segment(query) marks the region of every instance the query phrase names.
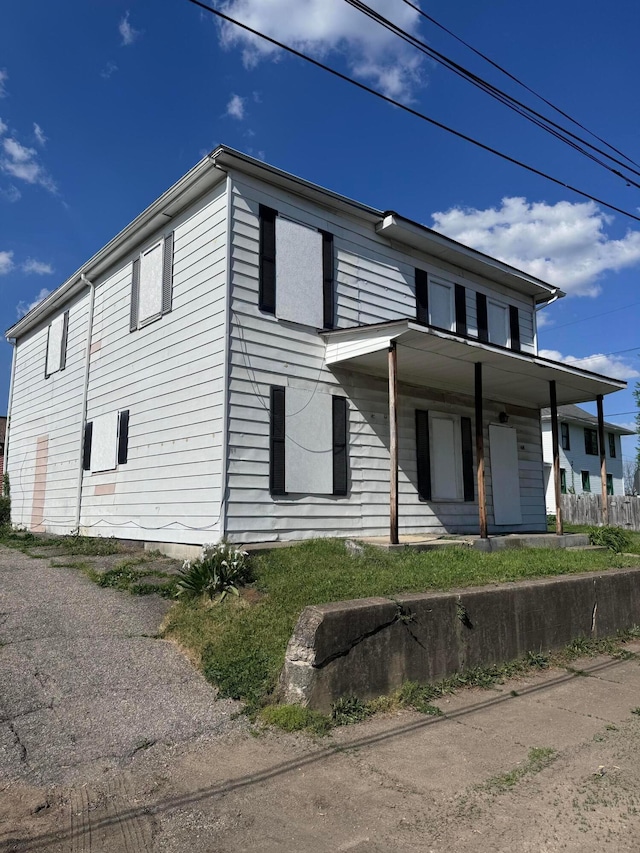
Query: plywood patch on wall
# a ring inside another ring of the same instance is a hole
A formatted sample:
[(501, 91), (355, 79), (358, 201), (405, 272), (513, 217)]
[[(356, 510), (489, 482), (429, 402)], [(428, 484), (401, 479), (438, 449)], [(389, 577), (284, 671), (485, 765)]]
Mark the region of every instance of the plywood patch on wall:
[(49, 448), (49, 437), (47, 435), (38, 437), (36, 446), (35, 469), (35, 473), (31, 519), (31, 528), (33, 531), (40, 532), (44, 530), (44, 513), (45, 505), (47, 472)]

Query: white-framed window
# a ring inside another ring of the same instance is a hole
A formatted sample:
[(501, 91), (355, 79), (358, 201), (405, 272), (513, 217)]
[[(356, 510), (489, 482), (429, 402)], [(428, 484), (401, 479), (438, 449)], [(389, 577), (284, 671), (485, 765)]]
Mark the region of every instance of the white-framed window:
[(66, 356), (69, 318), (69, 311), (66, 311), (54, 319), (50, 324), (47, 331), (46, 363), (45, 364), (45, 378), (47, 378), (52, 374), (65, 369), (66, 365)]
[(454, 324), (455, 317), (454, 304), (454, 287), (453, 283), (429, 275), (429, 282), (428, 303), (429, 309), (429, 324), (438, 328), (453, 331), (455, 327)]
[(130, 315), (130, 331), (134, 331), (158, 319), (172, 310), (173, 270), (173, 234), (169, 234), (144, 248), (132, 263), (132, 281)]

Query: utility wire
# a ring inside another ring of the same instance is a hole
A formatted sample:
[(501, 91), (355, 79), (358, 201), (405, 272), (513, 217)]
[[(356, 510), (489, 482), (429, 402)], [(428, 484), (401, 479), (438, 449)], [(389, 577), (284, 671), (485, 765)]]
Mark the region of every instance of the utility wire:
[(261, 32), (198, 0), (186, 0), (192, 4), (260, 38), (317, 67), (398, 108), (475, 146), (540, 177), (635, 221), (640, 223), (640, 217), (613, 205), (500, 151), (438, 121), (323, 63)]
[[(563, 328), (589, 320), (599, 318), (634, 306), (640, 305), (640, 301), (635, 302), (607, 311), (585, 317), (559, 325), (554, 325), (548, 328), (553, 328), (554, 331)], [(631, 349), (638, 349), (639, 347)]]
[(417, 37), (400, 27), (360, 0), (345, 0), (346, 3), (424, 54), (443, 65), (458, 76), (475, 86), (496, 100), (609, 171), (626, 182), (640, 189), (640, 184), (602, 160), (582, 146), (587, 147), (634, 174), (640, 176), (640, 171), (636, 170), (594, 145), (504, 92), (436, 50)]
[(464, 40), (424, 11), (410, 0), (401, 0), (408, 6), (415, 10), (420, 15), (453, 38), (527, 91), (546, 104), (559, 114), (589, 134), (628, 161), (636, 166), (640, 165), (617, 148), (586, 127), (577, 120), (547, 99), (499, 64)]

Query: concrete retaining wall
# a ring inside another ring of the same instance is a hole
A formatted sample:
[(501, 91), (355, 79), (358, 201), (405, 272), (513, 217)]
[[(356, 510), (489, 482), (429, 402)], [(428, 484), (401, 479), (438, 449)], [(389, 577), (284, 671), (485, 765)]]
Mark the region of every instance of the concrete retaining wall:
[(505, 662), (525, 655), (529, 651), (546, 651), (561, 648), (577, 637), (605, 637), (640, 623), (640, 568), (558, 577), (450, 592), (400, 595), (396, 599), (372, 598), (308, 607), (303, 611), (287, 648), (285, 665), (281, 678), (282, 699), (326, 711), (338, 697), (351, 696), (367, 699), (391, 692), (409, 679), (421, 682), (439, 679), (474, 666)]

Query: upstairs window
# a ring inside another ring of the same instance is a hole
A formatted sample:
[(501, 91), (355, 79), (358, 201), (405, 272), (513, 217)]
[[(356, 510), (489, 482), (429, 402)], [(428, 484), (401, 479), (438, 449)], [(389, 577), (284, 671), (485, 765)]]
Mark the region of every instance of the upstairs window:
[(616, 458), (616, 448), (615, 433), (608, 433), (609, 454), (611, 458)]
[(584, 428), (585, 453), (588, 455), (593, 455), (597, 456), (599, 454), (597, 429)]
[(173, 233), (141, 251), (139, 257), (134, 260), (132, 270), (132, 284), (130, 314), (130, 331), (134, 331), (158, 319), (172, 310), (173, 261)]
[(273, 314), (279, 319), (319, 328), (332, 328), (334, 324), (334, 260), (333, 235), (285, 218), (272, 209), (261, 204), (259, 211), (260, 237), (259, 286), (259, 307), (263, 312)]
[(45, 372), (45, 378), (56, 372), (64, 370), (66, 366), (66, 358), (69, 316), (69, 311), (65, 311), (63, 314), (58, 316), (48, 327)]
[(487, 300), (488, 339), (490, 343), (505, 347), (509, 344), (509, 319), (507, 307), (491, 300)]
[(570, 440), (569, 423), (561, 423), (561, 446), (563, 450), (570, 450)]

